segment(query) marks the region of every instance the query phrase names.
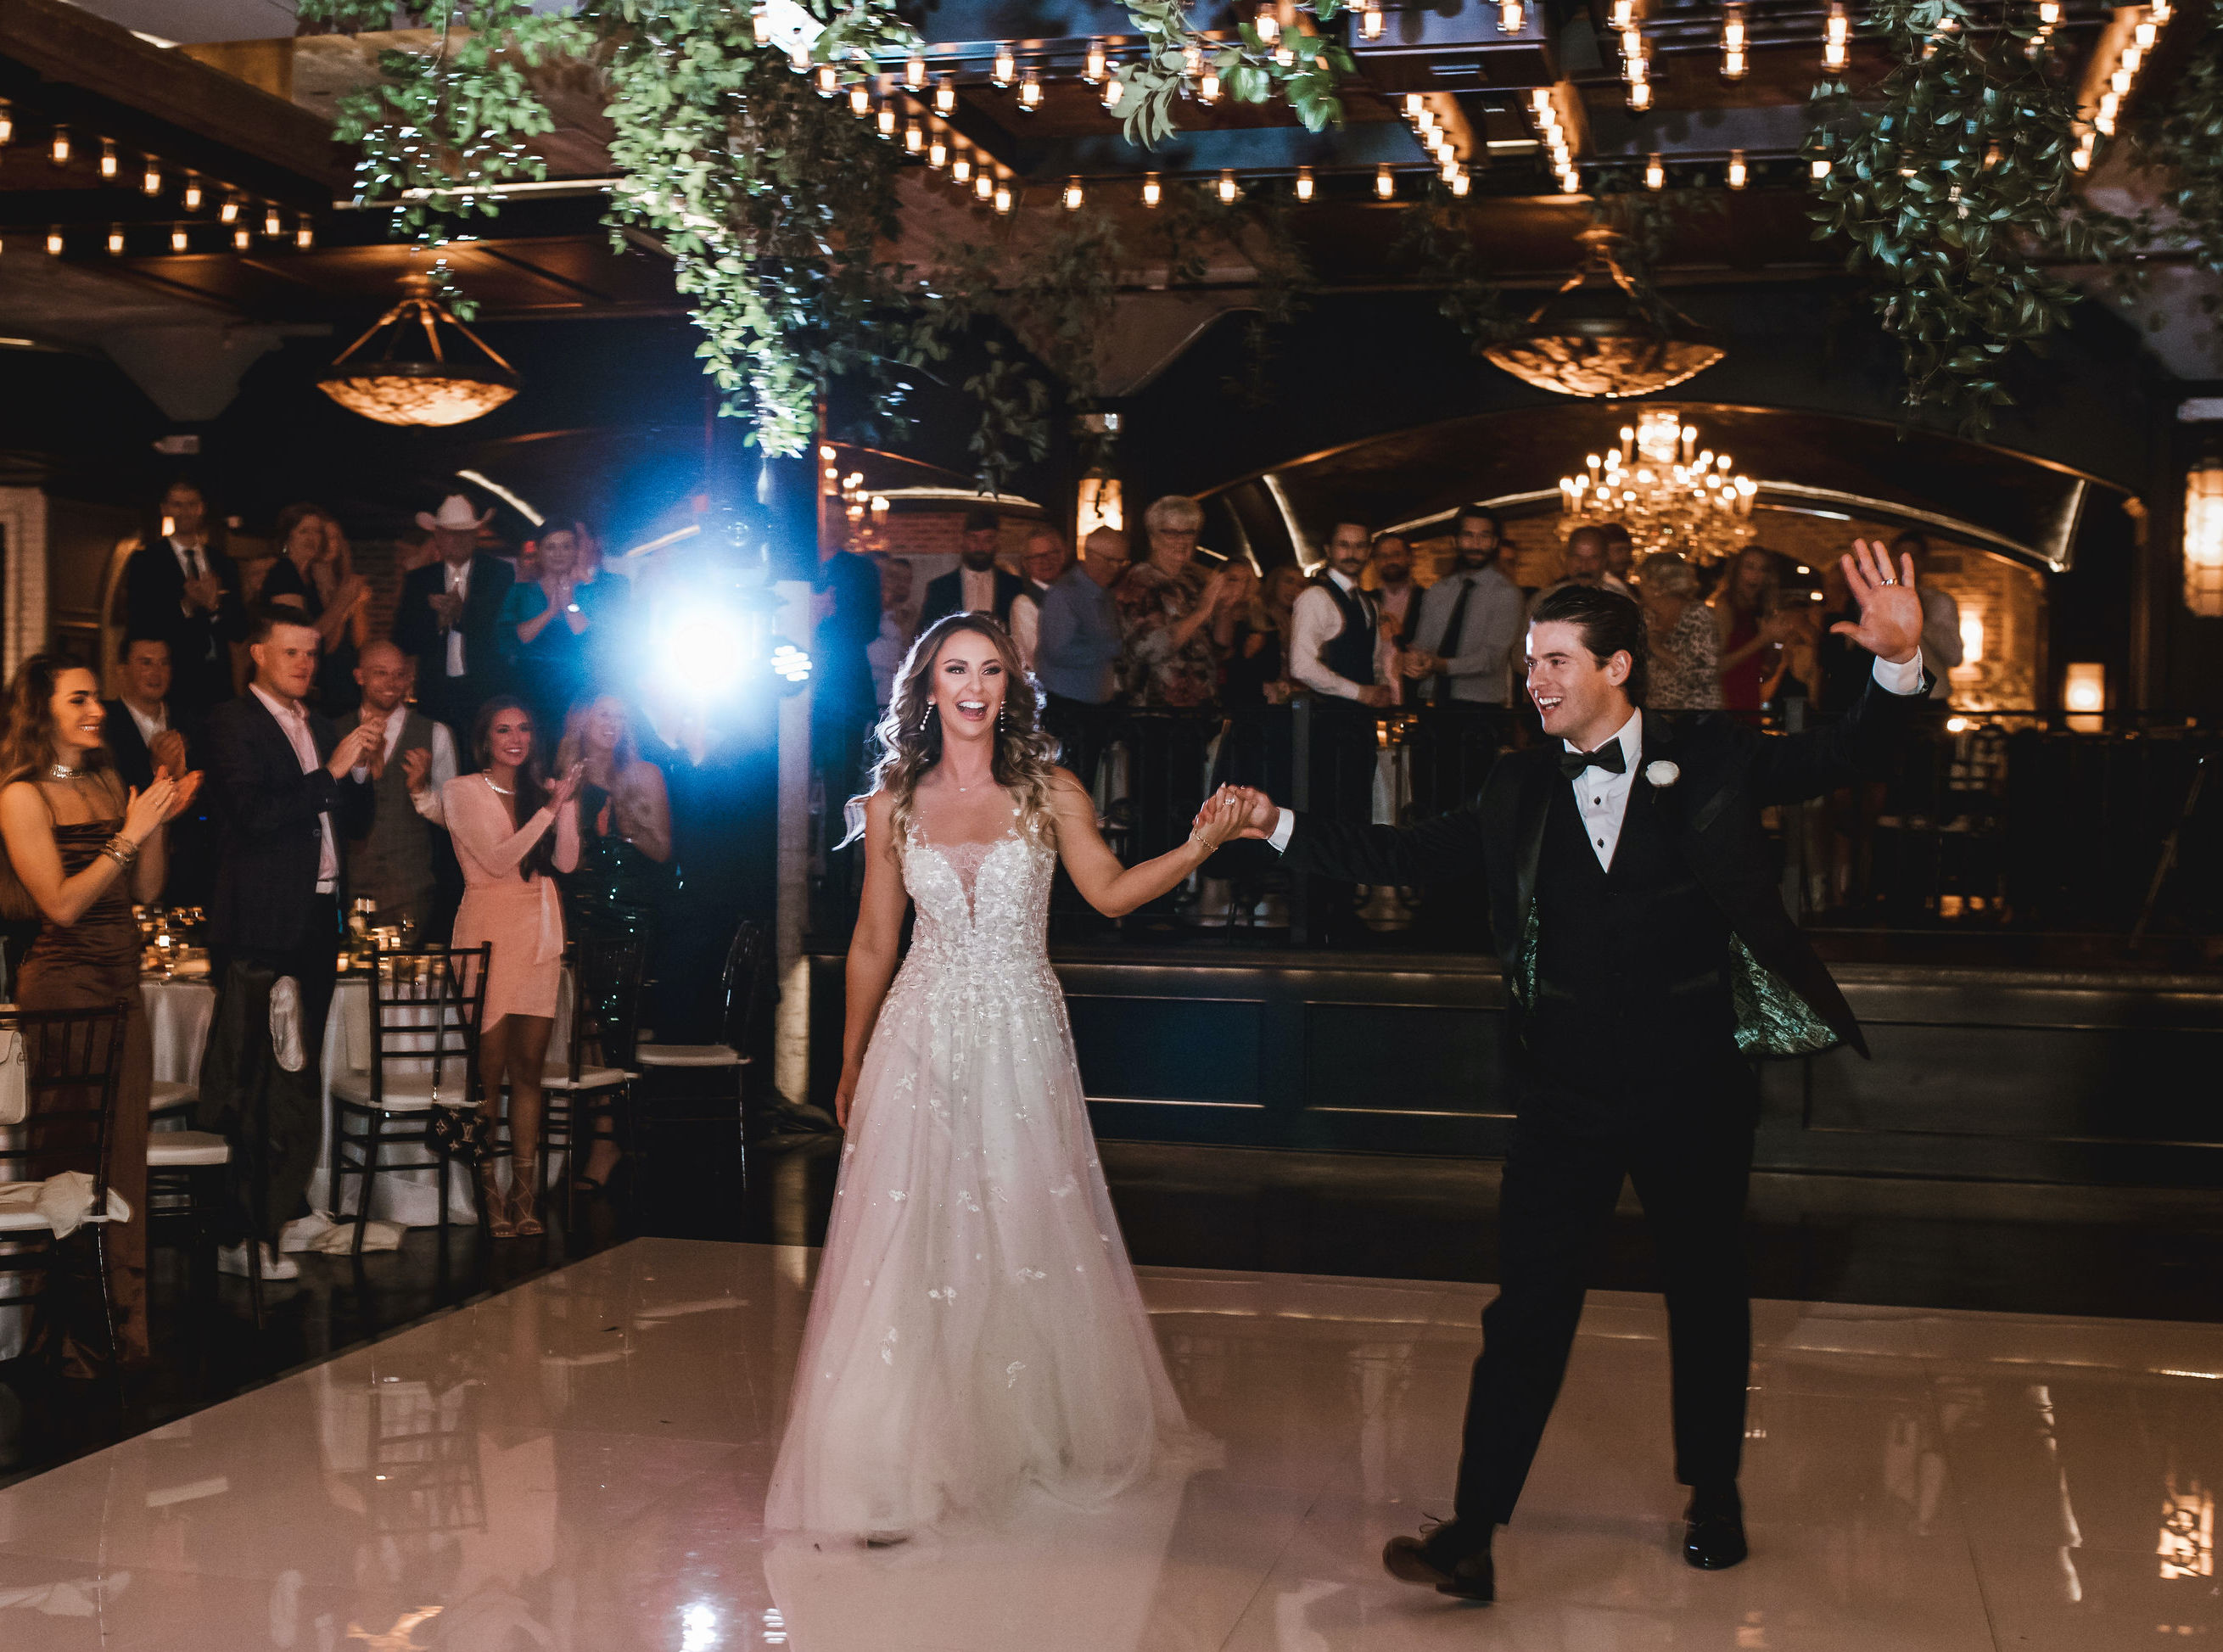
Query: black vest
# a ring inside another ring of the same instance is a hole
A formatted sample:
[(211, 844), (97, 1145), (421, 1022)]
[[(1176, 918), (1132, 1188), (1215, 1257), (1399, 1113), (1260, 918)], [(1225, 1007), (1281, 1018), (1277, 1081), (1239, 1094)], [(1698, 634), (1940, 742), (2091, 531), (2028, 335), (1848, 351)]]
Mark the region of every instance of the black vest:
[(1337, 675), (1362, 685), (1374, 685), (1377, 627), (1371, 607), (1358, 591), (1345, 592), (1331, 576), (1322, 575), (1318, 583), (1335, 602), (1343, 616), (1344, 624), (1337, 634), (1321, 646), (1320, 659), (1325, 668)]
[(1634, 783), (1610, 868), (1601, 867), (1569, 782), (1554, 782), (1536, 874), (1537, 999), (1529, 1042), (1541, 1075), (1552, 1086), (1615, 1096), (1675, 1088), (1678, 1078), (1713, 1076), (1735, 1056), (1734, 1009), (1728, 983), (1732, 926), (1685, 863), (1649, 785), (1639, 776)]

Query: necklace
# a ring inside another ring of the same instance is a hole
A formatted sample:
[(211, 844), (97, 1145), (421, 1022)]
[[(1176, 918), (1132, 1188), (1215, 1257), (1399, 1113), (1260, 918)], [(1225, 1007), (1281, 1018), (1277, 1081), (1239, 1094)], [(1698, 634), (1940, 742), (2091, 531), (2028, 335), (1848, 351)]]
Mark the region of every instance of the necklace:
[(507, 797), (513, 795), (513, 790), (502, 788), (494, 782), (490, 775), (482, 774), (482, 778), (492, 790), (500, 795)]
[(72, 767), (56, 761), (48, 767), (48, 778), (57, 781), (71, 780), (80, 777), (83, 772), (80, 769)]

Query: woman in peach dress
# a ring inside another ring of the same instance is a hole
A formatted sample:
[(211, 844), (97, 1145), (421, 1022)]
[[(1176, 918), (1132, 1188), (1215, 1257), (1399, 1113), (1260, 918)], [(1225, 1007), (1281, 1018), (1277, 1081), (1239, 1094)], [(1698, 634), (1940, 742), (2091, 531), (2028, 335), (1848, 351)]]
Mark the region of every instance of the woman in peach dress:
[(544, 1230), (535, 1209), (538, 1182), (538, 1143), (543, 1102), (542, 1080), (561, 982), (564, 930), (555, 873), (576, 869), (581, 841), (573, 799), (581, 775), (576, 764), (550, 788), (534, 756), (532, 716), (519, 699), (500, 696), (484, 705), (475, 721), (472, 744), (481, 769), (448, 781), (443, 791), (445, 818), (467, 885), (452, 933), (457, 949), (492, 943), (482, 1023), (481, 1069), (486, 1114), (494, 1118), (507, 1080), (513, 1172), (506, 1201), (496, 1187), (491, 1161), (482, 1157), (479, 1168), (481, 1199), (494, 1238), (538, 1236)]

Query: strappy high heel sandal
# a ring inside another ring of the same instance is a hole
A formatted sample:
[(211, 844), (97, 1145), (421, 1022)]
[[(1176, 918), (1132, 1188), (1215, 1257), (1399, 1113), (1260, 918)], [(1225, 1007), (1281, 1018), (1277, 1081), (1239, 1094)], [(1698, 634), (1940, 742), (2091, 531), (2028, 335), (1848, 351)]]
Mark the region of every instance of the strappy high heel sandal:
[(475, 1166), (479, 1207), (491, 1238), (500, 1239), (513, 1237), (515, 1230), (509, 1216), (505, 1196), (498, 1183), (494, 1160), (490, 1153), (482, 1153)]
[(545, 1233), (545, 1227), (536, 1214), (539, 1190), (538, 1158), (520, 1157), (513, 1159), (513, 1173), (508, 1207), (515, 1237), (525, 1238), (538, 1237)]

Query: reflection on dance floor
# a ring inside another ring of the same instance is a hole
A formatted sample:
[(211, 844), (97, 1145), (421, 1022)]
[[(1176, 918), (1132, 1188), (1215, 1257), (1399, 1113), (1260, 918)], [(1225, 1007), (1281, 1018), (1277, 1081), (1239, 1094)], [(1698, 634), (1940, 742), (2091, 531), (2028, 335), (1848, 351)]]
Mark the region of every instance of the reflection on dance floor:
[(721, 1652), (779, 1646), (802, 1652), (1336, 1652), (1347, 1648), (2075, 1649), (2211, 1643), (2223, 1630), (2214, 1552), (2214, 1493), (2223, 1480), (2223, 1327), (1761, 1303), (1746, 1486), (1754, 1558), (1734, 1572), (1702, 1575), (1681, 1565), (1667, 1441), (1664, 1313), (1654, 1297), (1597, 1293), (1517, 1524), (1499, 1540), (1500, 1605), (1462, 1607), (1388, 1581), (1374, 1559), (1385, 1536), (1448, 1509), (1452, 1444), (1486, 1287), (1153, 1269), (1143, 1283), (1189, 1416), (1225, 1443), (1224, 1462), (1151, 1482), (1098, 1516), (1041, 1504), (1006, 1532), (923, 1538), (890, 1550), (763, 1535), (760, 1514), (816, 1253), (783, 1247), (641, 1239), (0, 1492), (0, 1643), (14, 1652)]

